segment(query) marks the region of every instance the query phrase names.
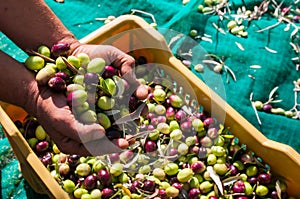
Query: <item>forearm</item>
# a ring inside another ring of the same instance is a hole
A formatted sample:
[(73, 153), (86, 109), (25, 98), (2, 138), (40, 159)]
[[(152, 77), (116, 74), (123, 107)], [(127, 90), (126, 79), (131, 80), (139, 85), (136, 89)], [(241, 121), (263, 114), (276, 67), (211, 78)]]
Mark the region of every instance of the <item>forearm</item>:
[(58, 42), (65, 42), (70, 44), (72, 49), (77, 47), (78, 43), (74, 36), (62, 23), (46, 4), (41, 0), (28, 0), (24, 1), (16, 0), (9, 0), (5, 1), (2, 1), (0, 5), (0, 28), (2, 32), (14, 42), (18, 46), (25, 51), (29, 49), (35, 50), (42, 44), (46, 45), (49, 47)]
[(37, 98), (38, 89), (37, 84), (35, 80), (34, 74), (27, 70), (25, 66), (12, 58), (0, 50), (0, 66), (1, 70), (0, 77), (0, 100), (13, 104), (17, 105), (24, 108), (27, 111), (33, 112), (35, 110), (30, 110), (27, 108), (35, 108), (28, 104), (34, 104), (34, 102)]

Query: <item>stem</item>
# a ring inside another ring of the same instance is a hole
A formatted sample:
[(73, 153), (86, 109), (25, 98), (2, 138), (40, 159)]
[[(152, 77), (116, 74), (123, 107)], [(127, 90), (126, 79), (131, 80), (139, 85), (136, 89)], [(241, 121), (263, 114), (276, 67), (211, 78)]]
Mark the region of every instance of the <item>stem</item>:
[(260, 125), (262, 125), (261, 121), (258, 114), (257, 110), (253, 101), (252, 102), (253, 92), (251, 92), (250, 96), (250, 100), (252, 107), (254, 111), (259, 124)]
[(132, 13), (130, 14), (134, 14), (135, 12), (144, 14), (150, 16), (152, 20), (155, 24), (157, 24), (155, 18), (153, 14), (140, 10), (136, 9), (131, 9)]
[(44, 55), (32, 50), (26, 50), (26, 52), (30, 54), (39, 56), (47, 61), (54, 63), (55, 63), (55, 60), (52, 59)]

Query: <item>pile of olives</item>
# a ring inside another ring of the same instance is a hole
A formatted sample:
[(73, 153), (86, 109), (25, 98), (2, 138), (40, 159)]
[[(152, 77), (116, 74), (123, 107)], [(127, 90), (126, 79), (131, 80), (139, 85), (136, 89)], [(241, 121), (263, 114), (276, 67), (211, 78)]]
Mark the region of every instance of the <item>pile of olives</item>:
[[(173, 198), (200, 199), (234, 198), (238, 199), (257, 198), (269, 198), (276, 199), (293, 197), (287, 195), (285, 181), (271, 172), (272, 168), (243, 144), (230, 132), (229, 127), (225, 127), (207, 112), (197, 106), (192, 105), (172, 82), (176, 82), (164, 73), (154, 64), (149, 64), (144, 56), (137, 58), (136, 76), (140, 82), (148, 86), (149, 92), (147, 99), (143, 101), (137, 99), (134, 95), (130, 94), (126, 103), (116, 103), (112, 101), (122, 101), (127, 86), (116, 69), (106, 69), (107, 67), (101, 58), (88, 61), (88, 57), (83, 54), (77, 57), (70, 57), (64, 58), (82, 73), (74, 74), (63, 65), (67, 62), (56, 60), (56, 64), (46, 64), (37, 71), (37, 80), (50, 87), (65, 92), (74, 112), (82, 122), (99, 122), (109, 130), (117, 123), (123, 134), (133, 134), (134, 143), (120, 153), (114, 153), (101, 156), (79, 156), (75, 154), (65, 154), (60, 151), (36, 119), (29, 116), (22, 122), (15, 122), (34, 151), (54, 178), (71, 197), (85, 199), (102, 199), (116, 198), (125, 199), (160, 198), (164, 199)], [(141, 104), (145, 104), (146, 110), (137, 112)], [(97, 94), (90, 100), (88, 96), (90, 91)], [(125, 120), (124, 116), (132, 114), (132, 118)], [(61, 73), (67, 74), (69, 78), (65, 79)], [(113, 110), (120, 110), (117, 117)], [(41, 75), (42, 70), (51, 71)], [(106, 76), (103, 71), (111, 71)], [(121, 95), (114, 95), (122, 90)], [(29, 69), (32, 63), (27, 63)], [(113, 134), (113, 138), (120, 136)], [(96, 105), (95, 110), (90, 109)]]

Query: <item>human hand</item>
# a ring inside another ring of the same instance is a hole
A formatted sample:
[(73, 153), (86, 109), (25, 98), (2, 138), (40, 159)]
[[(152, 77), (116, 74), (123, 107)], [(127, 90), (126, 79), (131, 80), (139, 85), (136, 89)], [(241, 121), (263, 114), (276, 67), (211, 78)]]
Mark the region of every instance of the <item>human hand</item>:
[[(105, 129), (98, 124), (83, 124), (76, 120), (66, 101), (65, 96), (51, 91), (45, 87), (40, 86), (38, 94), (39, 92), (37, 106), (35, 112), (39, 121), (44, 127), (54, 141), (63, 152), (68, 153), (74, 153), (84, 155), (100, 155), (119, 151), (129, 146), (129, 142), (125, 138), (116, 139), (112, 141), (105, 136)], [(120, 70), (124, 77), (129, 83), (132, 90), (138, 99), (144, 99), (147, 97), (148, 93), (147, 87), (138, 83), (133, 72), (133, 69), (135, 61), (132, 57), (112, 46), (102, 45), (85, 45), (81, 45), (73, 51), (73, 55), (83, 52), (89, 55), (90, 59), (101, 57), (108, 63), (114, 66)]]
[(121, 139), (110, 141), (105, 135), (105, 129), (98, 124), (84, 124), (77, 121), (72, 113), (69, 106), (67, 104), (65, 96), (62, 94), (53, 92), (45, 87), (40, 87), (38, 92), (39, 94), (35, 103), (36, 107), (34, 111), (35, 115), (38, 119), (39, 122), (44, 128), (51, 138), (57, 145), (60, 150), (65, 153), (83, 155), (100, 155), (112, 153), (121, 151), (121, 149), (128, 147), (128, 143), (125, 139)]

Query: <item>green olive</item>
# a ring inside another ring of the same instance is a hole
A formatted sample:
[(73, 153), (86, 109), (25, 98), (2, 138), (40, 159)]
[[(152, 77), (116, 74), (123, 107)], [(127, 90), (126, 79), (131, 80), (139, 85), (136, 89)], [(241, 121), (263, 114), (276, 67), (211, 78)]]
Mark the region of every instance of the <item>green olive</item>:
[(56, 58), (55, 62), (56, 60), (56, 65), (57, 69), (62, 70), (66, 69), (67, 67), (67, 66), (64, 61), (62, 57), (60, 57)]
[(194, 174), (192, 169), (188, 168), (185, 168), (181, 170), (180, 169), (177, 175), (177, 178), (179, 182), (187, 182), (193, 177), (193, 173)]
[(49, 48), (47, 46), (43, 45), (42, 45), (38, 48), (37, 52), (47, 57), (50, 57), (50, 53), (51, 53)]
[(176, 188), (172, 186), (171, 186), (166, 189), (166, 193), (167, 197), (175, 198), (176, 197), (179, 195), (179, 190)]
[(165, 173), (170, 176), (177, 174), (179, 169), (178, 165), (175, 163), (171, 162), (167, 164), (164, 168)]
[(98, 113), (97, 115), (97, 119), (100, 125), (104, 127), (103, 128), (107, 129), (111, 127), (111, 122), (109, 118), (106, 114), (102, 113)]
[(183, 133), (180, 129), (177, 129), (173, 130), (170, 134), (170, 138), (174, 140), (178, 141), (182, 138), (183, 134)]
[(87, 72), (92, 72), (100, 74), (101, 73), (104, 71), (105, 65), (106, 64), (104, 59), (102, 58), (95, 58), (93, 59), (88, 63), (87, 68)]
[(259, 196), (266, 196), (268, 194), (269, 190), (266, 186), (262, 185), (258, 185), (256, 188), (255, 193)]
[(63, 184), (63, 189), (68, 193), (72, 193), (73, 192), (75, 188), (75, 183), (71, 180), (67, 179), (62, 182)]
[(110, 168), (110, 174), (112, 174), (114, 176), (119, 176), (123, 171), (124, 165), (120, 163), (114, 163)]
[(98, 99), (97, 104), (97, 105), (100, 109), (105, 110), (109, 110), (113, 108), (115, 104), (115, 99), (111, 98), (107, 96), (102, 96)]
[(29, 56), (25, 61), (25, 66), (30, 70), (39, 70), (43, 68), (45, 63), (44, 59), (38, 56)]
[(78, 59), (80, 63), (80, 66), (85, 68), (88, 64), (90, 62), (90, 58), (89, 57), (86, 53), (79, 53), (77, 56)]
[(155, 168), (152, 172), (153, 176), (159, 179), (160, 180), (164, 180), (166, 178), (166, 174), (164, 170), (161, 168)]

